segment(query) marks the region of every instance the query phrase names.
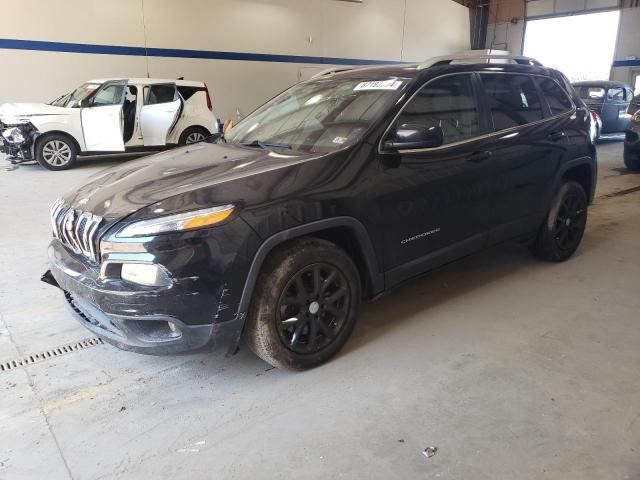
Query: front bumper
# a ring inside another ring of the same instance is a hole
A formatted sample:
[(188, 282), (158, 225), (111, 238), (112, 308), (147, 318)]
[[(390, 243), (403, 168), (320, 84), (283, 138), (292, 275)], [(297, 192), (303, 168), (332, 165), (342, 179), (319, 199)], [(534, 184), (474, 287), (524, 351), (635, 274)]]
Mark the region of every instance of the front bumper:
[(6, 155), (6, 159), (15, 164), (35, 160), (33, 147), (35, 139), (39, 132), (29, 123), (18, 126), (22, 133), (25, 139), (25, 141), (21, 143), (12, 143), (5, 139), (1, 134), (7, 129), (17, 127), (6, 125), (0, 122), (0, 153), (4, 153)]
[(236, 350), (242, 327), (241, 318), (218, 323), (192, 324), (185, 308), (193, 291), (185, 291), (174, 285), (167, 287), (135, 287), (120, 280), (102, 280), (98, 270), (67, 250), (58, 240), (54, 239), (48, 249), (50, 269), (42, 279), (48, 283), (55, 284), (63, 291), (66, 304), (75, 318), (88, 329), (105, 340), (121, 349), (150, 354), (172, 354), (202, 349), (222, 351), (229, 354)]

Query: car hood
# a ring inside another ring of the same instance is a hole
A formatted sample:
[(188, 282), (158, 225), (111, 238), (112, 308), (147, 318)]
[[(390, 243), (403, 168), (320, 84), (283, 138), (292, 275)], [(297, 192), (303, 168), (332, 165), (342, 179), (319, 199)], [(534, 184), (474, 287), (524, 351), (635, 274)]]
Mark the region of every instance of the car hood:
[[(105, 170), (90, 178), (88, 182), (68, 193), (64, 200), (75, 208), (98, 215), (108, 220), (120, 219), (143, 208), (170, 198), (181, 198), (188, 194), (189, 204), (198, 204), (198, 193), (203, 189), (240, 179), (247, 179), (259, 174), (315, 159), (319, 154), (297, 154), (282, 150), (277, 152), (227, 144), (200, 143), (131, 161), (117, 167)], [(219, 200), (225, 204), (243, 200), (241, 190), (232, 191), (235, 198), (229, 198), (229, 188)], [(216, 199), (208, 195), (202, 206)], [(177, 211), (181, 207), (173, 205), (166, 211)]]
[(3, 122), (8, 123), (14, 119), (21, 119), (35, 116), (54, 115), (64, 115), (69, 114), (74, 110), (67, 108), (55, 106), (42, 103), (6, 103), (1, 105), (0, 106), (0, 118)]

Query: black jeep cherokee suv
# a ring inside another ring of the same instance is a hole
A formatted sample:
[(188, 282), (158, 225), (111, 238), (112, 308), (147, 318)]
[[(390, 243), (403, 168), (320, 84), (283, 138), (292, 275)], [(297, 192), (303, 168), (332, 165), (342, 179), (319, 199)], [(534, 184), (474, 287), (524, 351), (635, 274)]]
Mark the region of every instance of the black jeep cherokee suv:
[(278, 368), (305, 369), (326, 361), (345, 344), (354, 326), (361, 299), (370, 299), (412, 277), (507, 239), (531, 239), (533, 251), (544, 260), (563, 261), (572, 255), (581, 242), (596, 181), (596, 152), (590, 140), (590, 113), (562, 74), (519, 56), (495, 63), (479, 60), (434, 59), (421, 65), (384, 66), (329, 73), (299, 84), (272, 99), (232, 129), (226, 136), (131, 162), (99, 174), (52, 205), (51, 217), (54, 236), (48, 250), (51, 269), (42, 279), (60, 287), (69, 306), (87, 328), (121, 348), (148, 353), (173, 353), (213, 345), (236, 352), (241, 336), (256, 354)]

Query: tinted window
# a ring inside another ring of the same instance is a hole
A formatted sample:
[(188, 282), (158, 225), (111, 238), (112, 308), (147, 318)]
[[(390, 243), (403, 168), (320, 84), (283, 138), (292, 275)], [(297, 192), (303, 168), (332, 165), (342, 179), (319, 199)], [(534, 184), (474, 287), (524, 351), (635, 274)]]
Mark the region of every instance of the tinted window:
[(97, 92), (92, 101), (92, 105), (96, 106), (113, 105), (122, 103), (122, 99), (125, 86), (124, 84), (112, 84), (106, 86)]
[(201, 91), (205, 91), (205, 89), (201, 87), (182, 86), (178, 86), (177, 88), (180, 94), (183, 98), (185, 101), (192, 97), (196, 92)]
[(176, 93), (175, 86), (171, 85), (153, 85), (148, 88), (147, 99), (146, 104), (149, 105), (156, 104), (173, 102)]
[(602, 99), (605, 94), (605, 89), (601, 87), (587, 87), (583, 86), (577, 88), (580, 97), (585, 100), (595, 100)]
[(568, 95), (556, 82), (549, 78), (539, 79), (539, 86), (549, 106), (552, 115), (557, 115), (572, 110), (573, 106), (571, 101)]
[(522, 75), (498, 74), (483, 74), (482, 78), (494, 124), (494, 130), (498, 131), (531, 123), (543, 119), (543, 114), (540, 99), (533, 82), (530, 77)]
[(455, 75), (442, 78), (429, 83), (410, 101), (402, 112), (397, 121), (397, 126), (408, 123), (420, 125), (426, 128), (436, 126), (441, 127), (443, 131), (445, 144), (461, 141), (479, 135), (480, 130), (479, 123), (479, 118), (470, 75)]

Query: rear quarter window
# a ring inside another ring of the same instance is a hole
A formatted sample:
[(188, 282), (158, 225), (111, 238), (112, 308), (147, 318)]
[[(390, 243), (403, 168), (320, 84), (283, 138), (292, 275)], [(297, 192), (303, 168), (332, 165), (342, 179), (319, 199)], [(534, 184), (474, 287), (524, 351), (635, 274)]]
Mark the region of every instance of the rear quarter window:
[(179, 86), (177, 87), (178, 91), (185, 101), (189, 100), (193, 95), (200, 91), (205, 91), (204, 87), (183, 86)]

